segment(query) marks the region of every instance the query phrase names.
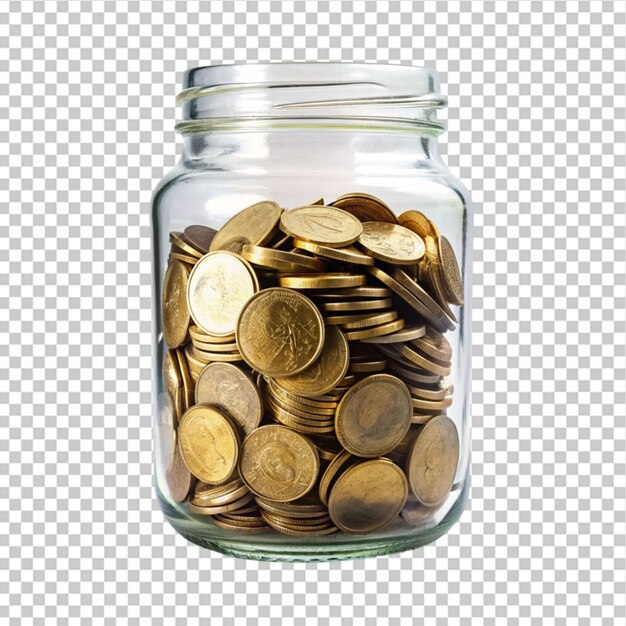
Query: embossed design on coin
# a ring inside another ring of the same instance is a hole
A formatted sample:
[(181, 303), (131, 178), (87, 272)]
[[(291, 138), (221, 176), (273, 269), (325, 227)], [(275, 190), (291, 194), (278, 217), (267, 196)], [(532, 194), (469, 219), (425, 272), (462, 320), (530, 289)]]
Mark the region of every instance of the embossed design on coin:
[(287, 377), (279, 377), (274, 379), (275, 383), (285, 391), (299, 396), (312, 397), (323, 395), (337, 386), (344, 377), (348, 369), (350, 356), (348, 343), (339, 329), (333, 326), (325, 328), (325, 339), (321, 354), (310, 366), (298, 374)]
[(210, 335), (225, 336), (234, 333), (238, 316), (245, 303), (258, 289), (258, 284), (253, 270), (245, 260), (231, 252), (221, 251), (204, 255), (194, 267), (190, 275), (187, 291), (191, 315), (197, 326)]
[(375, 374), (362, 380), (349, 389), (339, 403), (335, 418), (336, 436), (344, 448), (356, 456), (367, 457), (376, 457), (392, 450), (402, 439), (410, 427), (412, 412), (411, 395), (406, 385), (396, 377), (388, 374)]
[(407, 457), (406, 471), (413, 494), (421, 504), (431, 507), (436, 506), (444, 501), (450, 491), (456, 471), (459, 457), (459, 441), (458, 434), (455, 424), (449, 417), (441, 415), (430, 420), (423, 428), (414, 441)]
[(425, 244), (419, 235), (400, 225), (383, 222), (365, 222), (363, 226), (363, 231), (358, 240), (358, 245), (369, 254), (378, 259), (395, 264), (412, 265), (421, 259), (425, 252)]
[(184, 263), (177, 261), (171, 261), (168, 266), (164, 280), (162, 297), (163, 337), (170, 348), (175, 348), (183, 344), (186, 339), (190, 319), (187, 301), (187, 288), (189, 276), (189, 272)]
[(349, 193), (340, 197), (332, 203), (332, 206), (343, 209), (356, 217), (362, 222), (377, 221), (382, 222), (397, 223), (395, 215), (391, 209), (380, 199), (372, 195), (364, 193)]
[(362, 226), (358, 219), (343, 210), (330, 207), (321, 207), (316, 205), (286, 211), (281, 215), (280, 226), (281, 230), (292, 237), (333, 247), (341, 247), (346, 246), (356, 241), (362, 231)]
[(261, 245), (270, 239), (279, 220), (282, 210), (275, 202), (261, 201), (246, 208), (234, 215), (215, 235), (210, 244), (210, 252), (225, 250), (240, 253), (244, 245)]
[(315, 483), (319, 472), (319, 458), (315, 446), (305, 437), (284, 426), (278, 425), (267, 425), (256, 429), (244, 439), (241, 450), (240, 473), (242, 478), (251, 491), (257, 495), (279, 502), (288, 502), (299, 498), (308, 493)]
[(178, 431), (180, 450), (184, 461), (190, 472), (202, 481), (211, 484), (220, 484), (226, 481), (231, 475), (236, 467), (239, 449), (239, 438), (236, 431), (228, 419), (214, 407), (201, 405), (195, 405), (188, 409), (181, 420)]
[(376, 459), (355, 464), (340, 475), (331, 490), (328, 503), (330, 516), (335, 525), (345, 532), (355, 534), (374, 532), (387, 526), (398, 514), (405, 504), (408, 493), (408, 486), (406, 476), (400, 468), (388, 459)]
[(213, 405), (230, 415), (239, 425), (245, 434), (252, 432), (260, 423), (263, 411), (261, 398), (256, 386), (249, 376), (238, 367), (229, 363), (215, 362), (207, 365), (200, 373), (196, 383), (195, 396), (197, 403)]
[(297, 374), (311, 365), (318, 357), (322, 349), (325, 333), (323, 319), (314, 304), (305, 296), (289, 289), (281, 288), (271, 288), (260, 291), (245, 304), (238, 319), (236, 337), (241, 354), (246, 362), (257, 371), (269, 376), (287, 376)]

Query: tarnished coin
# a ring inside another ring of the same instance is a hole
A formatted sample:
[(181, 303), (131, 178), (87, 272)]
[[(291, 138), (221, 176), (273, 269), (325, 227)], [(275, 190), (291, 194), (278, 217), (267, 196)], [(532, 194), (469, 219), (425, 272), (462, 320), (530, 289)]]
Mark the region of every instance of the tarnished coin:
[(426, 355), (441, 361), (450, 361), (452, 357), (452, 347), (446, 337), (430, 328), (428, 328), (426, 333), (422, 337), (412, 341), (413, 345)]
[(187, 242), (196, 249), (204, 254), (209, 252), (210, 245), (217, 232), (215, 229), (201, 225), (192, 225), (185, 228), (185, 229), (183, 234)]
[(239, 425), (245, 435), (253, 431), (260, 423), (263, 413), (263, 404), (257, 388), (251, 378), (238, 367), (230, 363), (215, 362), (207, 365), (200, 374), (196, 383), (195, 396), (197, 403), (213, 405), (233, 418)]
[(417, 234), (423, 239), (428, 236), (432, 236), (433, 234), (431, 227), (431, 223), (427, 217), (422, 213), (418, 211), (411, 210), (403, 213), (398, 217), (398, 222), (403, 226), (411, 230)]
[(307, 297), (290, 289), (278, 288), (270, 288), (261, 291), (247, 301), (238, 319), (236, 337), (240, 351), (245, 361), (257, 371), (269, 376), (290, 376), (301, 372), (311, 365), (320, 355), (324, 342), (325, 332), (323, 320), (317, 308)]
[(213, 238), (210, 244), (210, 252), (221, 250), (226, 250), (231, 252), (240, 253), (244, 245), (262, 245), (270, 239), (279, 221), (282, 211), (278, 204), (268, 201), (261, 201), (246, 208), (237, 213), (223, 225)]
[(414, 265), (424, 255), (425, 247), (423, 240), (415, 233), (399, 225), (382, 222), (364, 222), (363, 231), (359, 237), (357, 244), (368, 254), (380, 260), (391, 263), (403, 265)]
[(346, 247), (335, 248), (297, 239), (293, 239), (293, 244), (296, 248), (303, 249), (325, 258), (343, 262), (361, 265), (366, 265), (370, 266), (374, 264), (374, 258), (363, 253), (351, 245)]
[(392, 210), (380, 199), (372, 195), (364, 193), (349, 193), (341, 196), (331, 204), (353, 215), (362, 222), (376, 221), (381, 222), (397, 223), (396, 217)]
[(410, 524), (414, 526), (421, 526), (432, 520), (434, 515), (438, 509), (438, 507), (427, 507), (422, 504), (410, 493), (401, 512), (402, 518)]
[(340, 330), (335, 327), (331, 326), (326, 328), (323, 347), (319, 356), (309, 367), (297, 374), (286, 377), (275, 377), (274, 381), (277, 385), (288, 393), (300, 396), (311, 397), (323, 395), (334, 388), (344, 377), (348, 369), (350, 355), (348, 343)]
[(176, 350), (168, 350), (164, 357), (162, 367), (162, 375), (164, 387), (170, 402), (174, 426), (176, 426), (186, 409), (185, 402), (185, 395), (182, 377), (176, 352)]
[(184, 462), (192, 474), (204, 482), (211, 484), (221, 484), (230, 478), (237, 465), (239, 449), (239, 437), (237, 431), (228, 418), (214, 407), (203, 405), (193, 405), (183, 416), (180, 422), (178, 432), (179, 445)]
[(366, 457), (374, 457), (382, 455), (396, 447), (409, 430), (412, 412), (411, 397), (407, 386), (396, 377), (388, 374), (375, 374), (361, 380), (348, 390), (339, 403), (335, 418), (335, 429), (337, 438), (346, 450), (357, 456)]
[(439, 416), (430, 420), (421, 430), (412, 445), (407, 458), (406, 471), (410, 486), (413, 494), (421, 504), (431, 507), (436, 506), (444, 501), (450, 491), (456, 472), (459, 456), (459, 440), (457, 430), (453, 421), (445, 416)]
[(315, 446), (305, 437), (284, 426), (278, 425), (266, 425), (256, 429), (245, 438), (242, 445), (240, 467), (241, 477), (254, 494), (280, 502), (287, 502), (300, 498), (310, 491), (316, 481), (319, 471), (319, 458)]
[(393, 344), (390, 349), (397, 351), (397, 353), (418, 367), (434, 374), (441, 376), (448, 376), (451, 371), (451, 367), (450, 363), (435, 361), (434, 359), (425, 357), (421, 354), (417, 352), (406, 344)]
[(187, 297), (191, 315), (198, 327), (210, 335), (227, 336), (234, 333), (238, 316), (247, 300), (258, 290), (258, 283), (254, 271), (244, 259), (231, 252), (220, 251), (207, 254), (199, 260), (190, 274), (187, 289)]
[(440, 265), (441, 275), (445, 291), (449, 301), (453, 304), (458, 306), (462, 305), (464, 300), (463, 285), (461, 274), (456, 255), (452, 246), (446, 237), (440, 236), (438, 243), (439, 247)]
[(203, 256), (203, 253), (198, 250), (187, 242), (182, 232), (171, 231), (170, 234), (170, 241), (176, 245), (184, 254), (188, 255), (197, 260)]
[(353, 465), (339, 476), (332, 488), (328, 502), (330, 518), (339, 529), (352, 534), (362, 534), (381, 530), (394, 520), (405, 504), (408, 493), (407, 479), (402, 469), (388, 459), (374, 459)]
[(183, 392), (183, 412), (187, 410), (190, 406), (194, 404), (194, 382), (191, 375), (186, 357), (183, 348), (176, 349), (176, 355), (180, 372)]
[(189, 278), (189, 270), (182, 262), (174, 260), (168, 265), (163, 284), (162, 301), (162, 323), (164, 339), (170, 348), (176, 348), (186, 342), (190, 317), (187, 299), (187, 290)]
[(325, 245), (331, 247), (345, 247), (358, 239), (362, 231), (362, 225), (354, 216), (340, 209), (316, 205), (284, 211), (280, 219), (280, 227), (283, 232), (295, 238)]
[(172, 461), (165, 474), (166, 482), (170, 498), (176, 502), (181, 502), (185, 501), (192, 487), (196, 480), (187, 467), (183, 459), (177, 440), (175, 443)]

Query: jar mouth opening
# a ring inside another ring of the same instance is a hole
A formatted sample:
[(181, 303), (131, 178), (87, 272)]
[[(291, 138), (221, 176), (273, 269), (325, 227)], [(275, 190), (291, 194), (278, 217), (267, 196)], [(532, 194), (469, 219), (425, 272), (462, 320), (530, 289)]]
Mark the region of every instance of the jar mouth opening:
[(446, 99), (440, 94), (438, 73), (434, 69), (398, 64), (288, 62), (220, 65), (191, 68), (185, 74), (182, 91), (177, 98), (183, 109), (183, 120), (176, 128), (182, 131), (191, 128), (185, 124), (192, 121), (224, 119), (245, 120), (275, 119), (280, 120), (315, 118), (349, 120), (401, 120), (406, 123), (427, 122), (427, 126), (444, 126), (436, 122), (435, 111), (446, 106)]

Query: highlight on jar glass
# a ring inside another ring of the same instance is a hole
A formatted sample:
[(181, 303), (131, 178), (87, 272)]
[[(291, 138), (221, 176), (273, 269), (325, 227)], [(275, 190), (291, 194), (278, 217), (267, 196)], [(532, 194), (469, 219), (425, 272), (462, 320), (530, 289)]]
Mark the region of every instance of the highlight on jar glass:
[(469, 429), (471, 246), (471, 211), (468, 192), (447, 169), (438, 152), (437, 137), (445, 131), (435, 112), (445, 106), (435, 70), (406, 66), (323, 63), (290, 63), (200, 67), (187, 71), (180, 96), (183, 151), (179, 164), (158, 184), (153, 197), (153, 402), (155, 487), (164, 515), (176, 530), (192, 542), (226, 554), (266, 560), (331, 560), (386, 554), (419, 547), (443, 535), (461, 515), (469, 492)]

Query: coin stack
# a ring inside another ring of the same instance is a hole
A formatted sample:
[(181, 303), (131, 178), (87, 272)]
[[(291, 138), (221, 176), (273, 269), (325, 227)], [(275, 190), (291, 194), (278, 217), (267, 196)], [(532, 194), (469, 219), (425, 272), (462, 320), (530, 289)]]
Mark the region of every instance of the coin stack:
[(171, 452), (164, 470), (169, 498), (185, 505), (190, 515), (209, 516), (218, 527), (245, 532), (276, 532), (296, 536), (327, 535), (338, 531), (361, 534), (379, 531), (398, 518), (415, 526), (429, 520), (451, 491), (459, 456), (459, 437), (454, 423), (445, 413), (452, 403), (453, 389), (447, 378), (451, 371), (452, 346), (443, 334), (457, 326), (452, 307), (464, 304), (462, 279), (454, 250), (432, 221), (416, 210), (398, 216), (381, 200), (365, 193), (350, 193), (326, 205), (323, 200), (285, 211), (276, 202), (262, 201), (239, 212), (218, 231), (198, 224), (170, 234), (171, 249), (162, 289), (162, 331), (168, 349), (163, 360), (163, 381), (173, 414), (172, 429), (160, 435)]

